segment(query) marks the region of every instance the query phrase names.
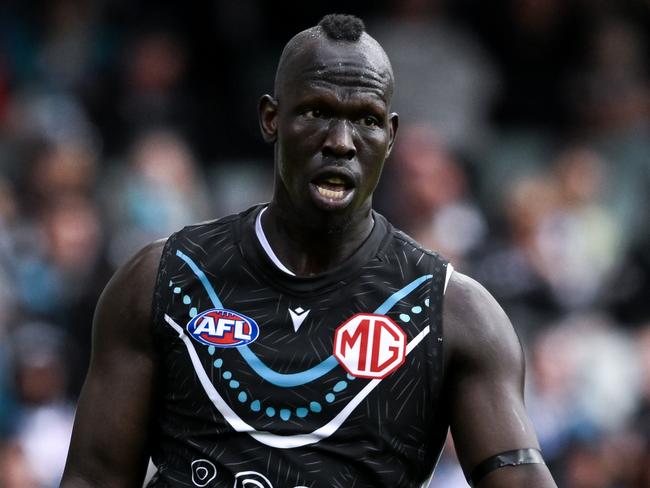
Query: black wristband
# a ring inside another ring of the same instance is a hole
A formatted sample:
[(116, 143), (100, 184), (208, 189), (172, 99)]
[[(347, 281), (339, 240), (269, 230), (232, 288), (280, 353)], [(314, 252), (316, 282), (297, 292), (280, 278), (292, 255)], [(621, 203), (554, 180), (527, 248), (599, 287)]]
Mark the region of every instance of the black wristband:
[(528, 464), (545, 464), (541, 452), (537, 449), (531, 447), (526, 449), (521, 449), (504, 452), (493, 456), (481, 462), (472, 471), (468, 480), (469, 484), (473, 487), (477, 485), (482, 478), (492, 471), (507, 466), (516, 466)]

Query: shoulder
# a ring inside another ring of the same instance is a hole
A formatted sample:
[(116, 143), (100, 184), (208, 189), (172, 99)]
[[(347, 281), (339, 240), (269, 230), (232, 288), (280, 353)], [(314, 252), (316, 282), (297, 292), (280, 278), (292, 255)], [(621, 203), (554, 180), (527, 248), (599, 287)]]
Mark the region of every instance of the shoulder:
[(504, 311), (494, 298), (483, 286), (473, 279), (459, 272), (454, 272), (451, 276), (444, 298), (443, 323), (447, 362), (466, 367), (479, 364), (483, 367), (492, 367), (521, 368), (523, 359), (523, 354), (519, 340), (511, 323)]
[(152, 242), (148, 244), (139, 250), (122, 266), (118, 269), (118, 273), (130, 274), (129, 273), (137, 275), (141, 273), (150, 274), (152, 268), (156, 268), (158, 264), (164, 248), (168, 240), (166, 237)]
[(146, 291), (145, 288), (152, 290), (156, 277), (160, 261), (167, 240), (166, 238), (152, 242), (141, 249), (136, 253), (123, 265), (118, 269), (108, 284), (107, 289), (116, 289), (115, 291), (127, 294), (131, 294), (136, 297), (140, 294)]
[[(180, 247), (188, 249), (195, 249), (201, 251), (210, 251), (212, 246), (222, 248), (225, 243), (229, 242), (233, 244), (239, 240), (241, 236), (243, 227), (254, 228), (255, 223), (255, 219), (259, 212), (266, 204), (258, 204), (239, 213), (232, 214), (214, 219), (188, 225), (174, 233), (169, 238), (169, 249)], [(162, 259), (166, 259), (166, 255)]]
[(489, 292), (477, 281), (455, 270), (450, 278), (445, 295), (445, 316), (455, 322), (464, 322), (463, 328), (468, 332), (491, 335), (498, 332), (504, 327), (502, 319), (506, 318), (505, 313)]
[(391, 237), (393, 243), (415, 250), (418, 250), (433, 256), (439, 256), (436, 252), (426, 248), (421, 244), (403, 231), (393, 226), (385, 217), (375, 211), (373, 215), (378, 221), (382, 221), (387, 230), (387, 234)]
[(106, 286), (100, 298), (95, 312), (94, 325), (95, 348), (106, 342), (135, 342), (142, 346), (149, 342), (149, 331), (152, 318), (152, 303), (159, 266), (166, 239), (162, 239), (146, 245), (117, 270)]
[(186, 226), (171, 236), (172, 237), (178, 234), (191, 233), (196, 231), (205, 232), (211, 229), (219, 230), (220, 229), (230, 229), (234, 223), (249, 221), (253, 222), (260, 209), (266, 207), (267, 203), (255, 205), (238, 213), (231, 214), (213, 219), (195, 223)]
[[(420, 243), (403, 231), (393, 226), (385, 217), (375, 211), (373, 215), (377, 221), (382, 223), (386, 230), (384, 242), (380, 250), (380, 254), (384, 254), (391, 251), (403, 254), (406, 259), (413, 258), (418, 265), (422, 262), (426, 267), (426, 262), (432, 262), (438, 266), (445, 265), (448, 261), (438, 253), (425, 247)], [(421, 259), (426, 255), (430, 260)]]

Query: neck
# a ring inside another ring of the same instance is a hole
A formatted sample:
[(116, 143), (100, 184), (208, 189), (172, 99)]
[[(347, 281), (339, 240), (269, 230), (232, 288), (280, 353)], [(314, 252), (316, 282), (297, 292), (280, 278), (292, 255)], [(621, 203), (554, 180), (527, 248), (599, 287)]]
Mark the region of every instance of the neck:
[(357, 250), (369, 235), (373, 226), (373, 219), (369, 208), (352, 217), (344, 228), (330, 228), (326, 225), (314, 226), (312, 222), (305, 222), (295, 211), (283, 209), (276, 201), (272, 201), (263, 215), (261, 223), (267, 239), (278, 259), (297, 276), (307, 276), (324, 272), (341, 264)]

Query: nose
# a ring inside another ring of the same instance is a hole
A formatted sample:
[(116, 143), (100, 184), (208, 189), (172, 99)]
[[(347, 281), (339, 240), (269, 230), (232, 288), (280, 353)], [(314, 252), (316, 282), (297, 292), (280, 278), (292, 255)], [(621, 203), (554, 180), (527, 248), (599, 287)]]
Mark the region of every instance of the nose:
[(349, 121), (334, 118), (330, 122), (327, 136), (322, 147), (322, 154), (326, 157), (333, 157), (338, 159), (343, 158), (351, 160), (356, 156), (356, 149), (353, 136), (353, 128)]

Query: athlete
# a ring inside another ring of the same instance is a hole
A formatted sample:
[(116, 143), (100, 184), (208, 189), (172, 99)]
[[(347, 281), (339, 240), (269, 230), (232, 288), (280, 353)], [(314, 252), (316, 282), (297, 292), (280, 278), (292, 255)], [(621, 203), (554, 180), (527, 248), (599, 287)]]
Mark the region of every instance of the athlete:
[(481, 487), (556, 487), (545, 465), (523, 402), (524, 363), (520, 344), (503, 310), (479, 284), (455, 271), (447, 261), (405, 236), (371, 208), (372, 196), (398, 129), (398, 115), (389, 111), (394, 77), (387, 55), (355, 16), (331, 15), (291, 39), (280, 57), (273, 94), (261, 97), (259, 115), (262, 137), (274, 147), (275, 168), (273, 200), (233, 216), (184, 228), (165, 241), (150, 244), (114, 275), (98, 303), (94, 324), (92, 361), (79, 404), (63, 487), (141, 487), (149, 457), (158, 468), (150, 487), (370, 488), (427, 486), (449, 428), (469, 483)]

